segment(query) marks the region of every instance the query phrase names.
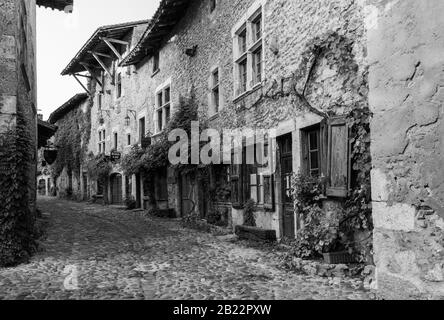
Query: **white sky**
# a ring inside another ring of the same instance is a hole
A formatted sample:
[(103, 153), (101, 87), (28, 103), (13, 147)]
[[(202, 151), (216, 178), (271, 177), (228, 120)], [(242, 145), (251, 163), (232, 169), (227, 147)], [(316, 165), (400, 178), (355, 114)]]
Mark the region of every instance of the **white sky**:
[(48, 118), (51, 113), (74, 95), (84, 91), (72, 76), (60, 76), (62, 71), (99, 26), (146, 19), (151, 19), (157, 8), (160, 0), (74, 0), (74, 14), (69, 14), (38, 7), (37, 12), (37, 71), (38, 105), (39, 113), (44, 113), (44, 119)]

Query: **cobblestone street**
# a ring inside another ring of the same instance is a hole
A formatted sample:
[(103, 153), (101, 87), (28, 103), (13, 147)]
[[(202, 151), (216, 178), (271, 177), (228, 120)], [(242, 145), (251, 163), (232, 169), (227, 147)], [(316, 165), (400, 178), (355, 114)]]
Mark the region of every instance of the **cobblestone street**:
[(39, 206), (44, 214), (51, 214), (46, 238), (43, 242), (45, 251), (35, 256), (29, 264), (0, 270), (0, 298), (5, 299), (367, 299), (371, 296), (350, 279), (334, 285), (327, 279), (296, 275), (277, 268), (277, 258), (270, 251), (253, 249), (204, 233), (182, 228), (178, 221), (144, 217), (140, 212), (128, 212), (102, 206), (56, 200), (40, 199)]

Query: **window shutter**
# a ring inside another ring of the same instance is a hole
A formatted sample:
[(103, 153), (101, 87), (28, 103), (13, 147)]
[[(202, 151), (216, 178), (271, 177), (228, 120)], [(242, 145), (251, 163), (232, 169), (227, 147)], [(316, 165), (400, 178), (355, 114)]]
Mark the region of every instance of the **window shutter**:
[[(349, 155), (349, 126), (344, 115), (340, 117), (335, 117), (328, 120), (327, 126), (328, 134), (327, 157), (327, 174), (328, 178), (326, 194), (332, 197), (346, 197), (349, 189), (349, 168), (350, 164)], [(326, 133), (321, 132), (321, 136), (325, 137)]]
[(241, 165), (233, 164), (231, 166), (231, 173), (230, 177), (231, 187), (231, 198), (232, 206), (236, 208), (240, 208), (242, 204), (242, 188), (241, 169)]
[(270, 211), (274, 211), (275, 209), (275, 204), (274, 183), (274, 177), (273, 173), (268, 175), (263, 175), (263, 179), (264, 197), (263, 202), (264, 200), (264, 208)]

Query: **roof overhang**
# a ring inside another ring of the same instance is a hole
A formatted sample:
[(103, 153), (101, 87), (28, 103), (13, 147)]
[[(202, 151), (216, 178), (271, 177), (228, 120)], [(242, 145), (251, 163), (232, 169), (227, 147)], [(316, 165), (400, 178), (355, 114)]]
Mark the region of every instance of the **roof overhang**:
[(148, 24), (150, 20), (141, 20), (143, 21), (138, 21), (113, 25), (105, 26), (98, 28), (95, 32), (61, 73), (63, 75), (72, 75), (87, 71), (89, 72), (94, 69), (102, 69), (103, 67), (98, 60), (102, 61), (106, 63), (108, 59), (114, 60), (119, 59), (120, 52), (116, 48), (115, 41), (113, 44), (111, 40), (120, 40), (129, 32), (134, 28), (141, 25)]
[(84, 93), (80, 93), (75, 95), (61, 106), (52, 113), (51, 114), (48, 120), (49, 124), (54, 124), (69, 112), (75, 109), (76, 108), (84, 101), (88, 98), (88, 94)]
[(36, 3), (37, 5), (42, 6), (49, 8), (56, 9), (62, 11), (67, 11), (67, 9), (69, 6), (71, 10), (72, 9), (73, 3), (74, 0), (37, 0)]
[(56, 132), (57, 131), (57, 127), (45, 121), (38, 119), (38, 148), (40, 148), (46, 146), (47, 142)]
[(133, 49), (120, 63), (121, 66), (129, 66), (138, 63), (146, 57), (151, 55), (161, 47), (162, 42), (167, 35), (169, 35), (174, 27), (184, 15), (188, 6), (191, 1), (189, 0), (162, 0), (150, 23), (138, 43)]

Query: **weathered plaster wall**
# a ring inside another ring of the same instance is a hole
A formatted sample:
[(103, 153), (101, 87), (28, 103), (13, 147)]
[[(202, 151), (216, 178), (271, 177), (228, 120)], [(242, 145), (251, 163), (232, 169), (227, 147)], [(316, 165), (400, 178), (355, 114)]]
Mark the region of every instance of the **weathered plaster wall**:
[(378, 291), (386, 298), (444, 298), (444, 124), (443, 113), (444, 91), (444, 21), (441, 14), (444, 10), (444, 2), (439, 0), (420, 1), (408, 0), (379, 1), (369, 0), (366, 7), (366, 26), (368, 30), (369, 85), (370, 89), (369, 101), (374, 117), (372, 121), (373, 193), (373, 212), (375, 227), (374, 238)]

